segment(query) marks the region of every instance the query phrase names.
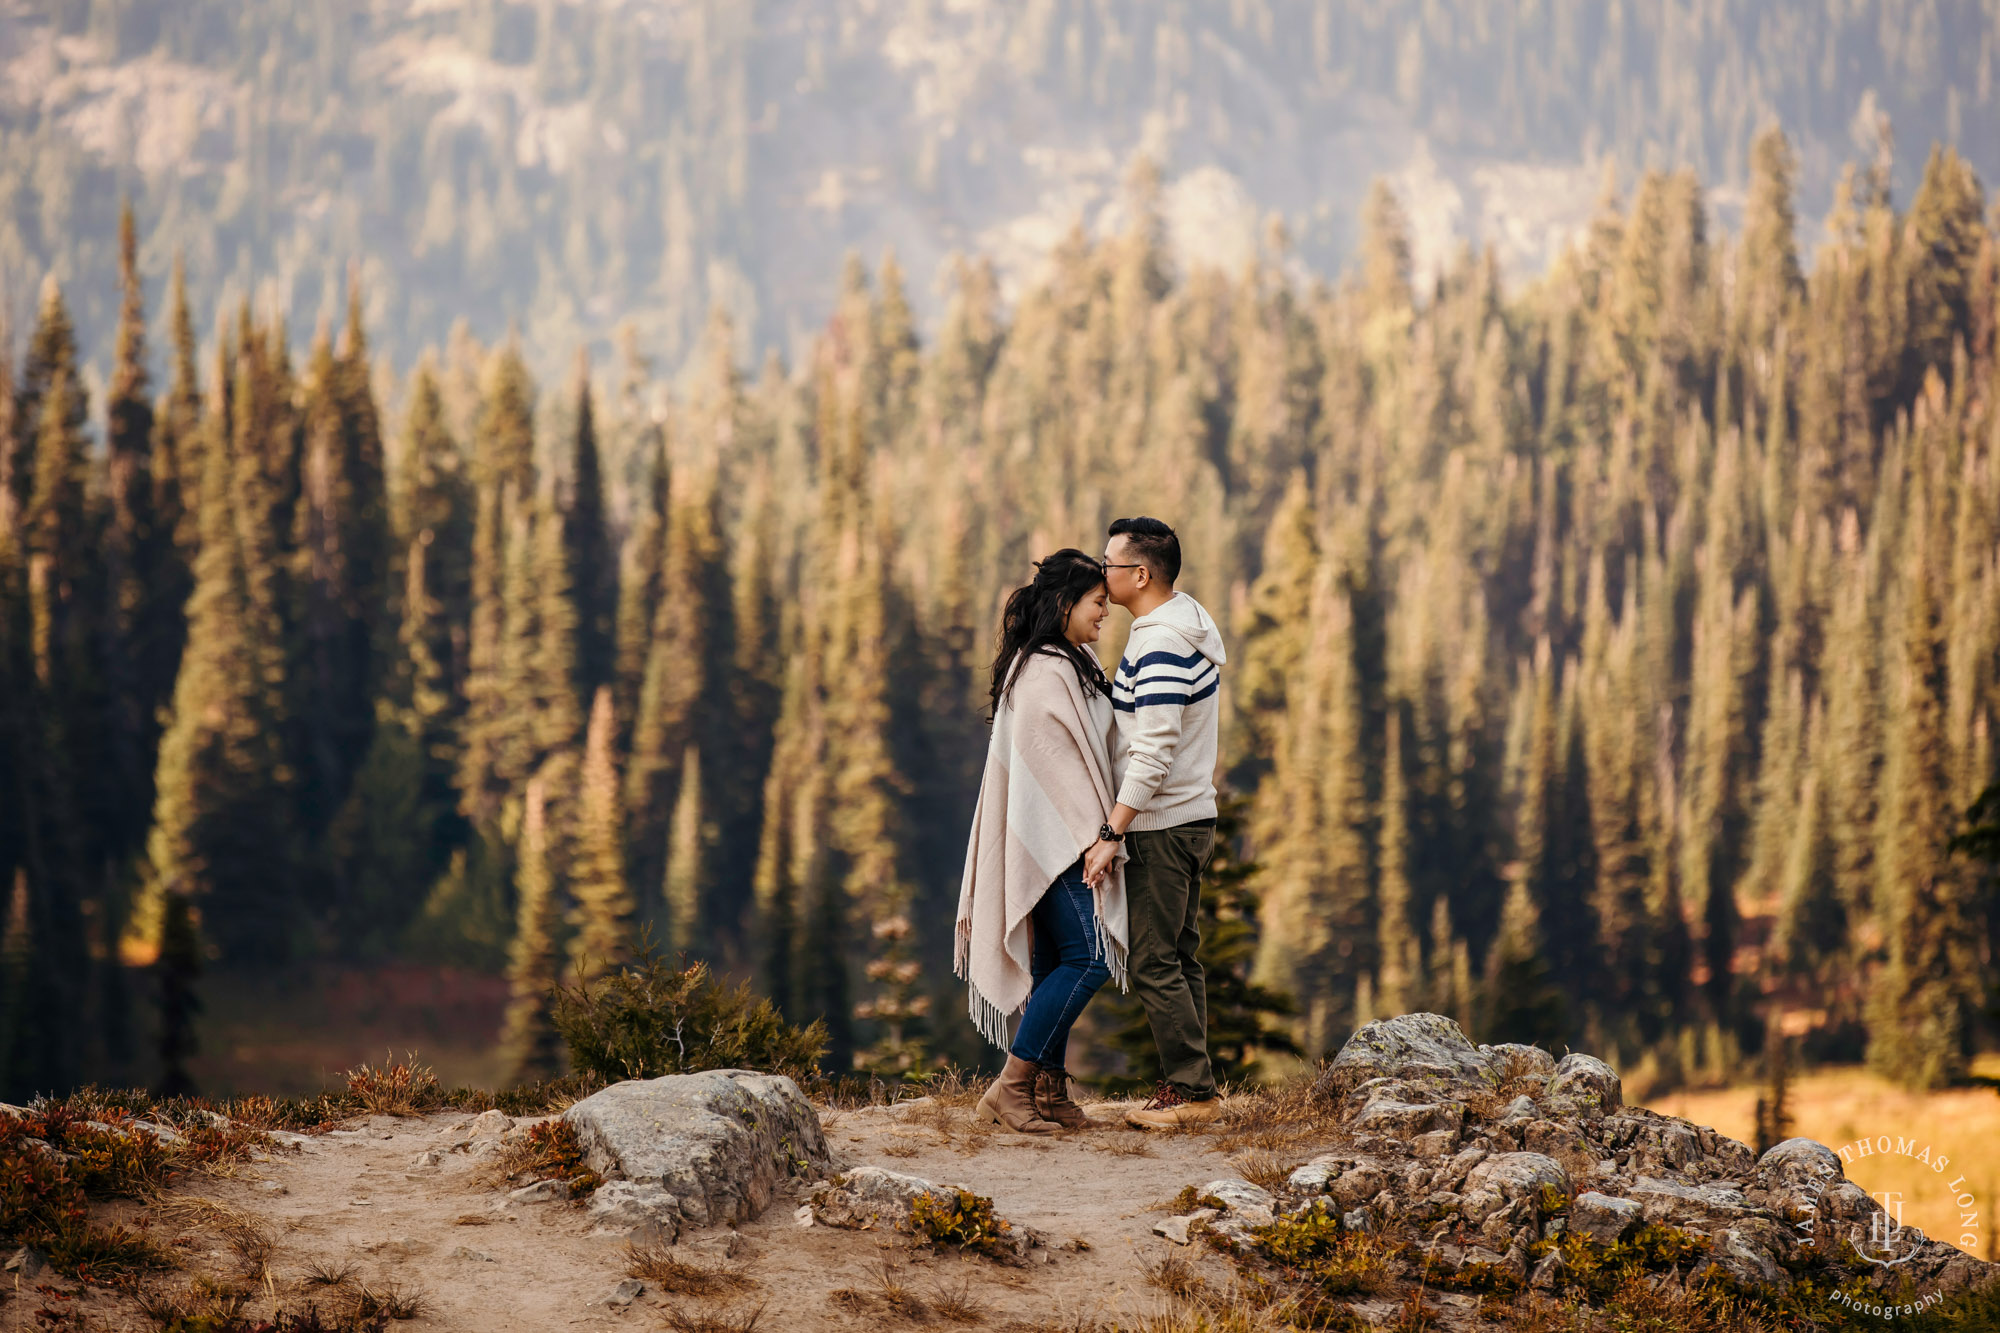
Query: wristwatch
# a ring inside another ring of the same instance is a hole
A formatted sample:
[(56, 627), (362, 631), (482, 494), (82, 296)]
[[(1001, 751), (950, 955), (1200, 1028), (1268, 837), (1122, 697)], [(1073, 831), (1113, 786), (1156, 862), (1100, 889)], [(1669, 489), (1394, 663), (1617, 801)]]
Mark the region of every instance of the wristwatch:
[(1114, 831), (1107, 821), (1100, 827), (1099, 840), (1116, 843), (1123, 842), (1125, 835)]

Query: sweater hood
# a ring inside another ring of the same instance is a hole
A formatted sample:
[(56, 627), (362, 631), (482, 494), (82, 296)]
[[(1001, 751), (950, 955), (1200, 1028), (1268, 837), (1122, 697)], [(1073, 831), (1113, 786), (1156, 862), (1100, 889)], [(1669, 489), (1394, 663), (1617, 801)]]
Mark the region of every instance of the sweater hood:
[(1201, 604), (1186, 592), (1177, 592), (1175, 596), (1151, 613), (1135, 620), (1132, 627), (1134, 635), (1142, 628), (1163, 628), (1172, 631), (1217, 666), (1226, 664), (1226, 654), (1219, 629)]

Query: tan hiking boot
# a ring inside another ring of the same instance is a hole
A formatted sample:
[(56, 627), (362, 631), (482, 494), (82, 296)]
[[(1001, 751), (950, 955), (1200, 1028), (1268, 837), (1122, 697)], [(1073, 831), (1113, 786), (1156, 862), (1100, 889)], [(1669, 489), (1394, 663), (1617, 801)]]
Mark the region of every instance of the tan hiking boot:
[(1035, 1134), (1056, 1133), (1062, 1126), (1038, 1116), (1035, 1097), (1038, 1066), (1009, 1054), (1004, 1069), (979, 1102), (978, 1111), (981, 1116), (1016, 1132)]
[(1220, 1098), (1214, 1098), (1198, 1101), (1191, 1101), (1183, 1097), (1169, 1084), (1162, 1082), (1156, 1089), (1155, 1095), (1143, 1107), (1127, 1111), (1125, 1118), (1128, 1124), (1140, 1129), (1165, 1129), (1198, 1127), (1214, 1121), (1220, 1114)]
[(1066, 1130), (1083, 1130), (1096, 1127), (1097, 1122), (1092, 1121), (1078, 1104), (1071, 1100), (1066, 1090), (1071, 1078), (1066, 1069), (1058, 1070), (1038, 1068), (1034, 1100), (1036, 1110), (1042, 1119), (1058, 1123)]

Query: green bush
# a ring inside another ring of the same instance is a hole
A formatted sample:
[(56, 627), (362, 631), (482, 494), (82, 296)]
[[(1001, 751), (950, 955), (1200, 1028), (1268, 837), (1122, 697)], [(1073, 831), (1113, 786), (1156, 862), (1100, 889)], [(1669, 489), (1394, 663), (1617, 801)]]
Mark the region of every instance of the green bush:
[(596, 983), (556, 988), (552, 1020), (567, 1045), (572, 1069), (612, 1082), (721, 1068), (746, 1068), (804, 1078), (812, 1077), (828, 1040), (822, 1020), (800, 1029), (788, 1024), (769, 1001), (755, 996), (746, 982), (732, 987), (716, 980), (703, 962), (677, 969), (646, 950), (634, 963)]
[(1011, 1224), (995, 1214), (993, 1200), (961, 1189), (926, 1192), (912, 1200), (909, 1229), (934, 1244), (949, 1245), (998, 1257), (1006, 1251)]

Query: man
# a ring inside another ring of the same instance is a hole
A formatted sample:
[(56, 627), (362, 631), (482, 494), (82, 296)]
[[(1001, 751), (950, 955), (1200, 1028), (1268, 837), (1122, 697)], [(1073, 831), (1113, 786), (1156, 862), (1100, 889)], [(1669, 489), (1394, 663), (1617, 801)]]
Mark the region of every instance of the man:
[(1199, 879), (1213, 851), (1217, 809), (1213, 775), (1217, 761), (1219, 667), (1227, 661), (1219, 630), (1198, 601), (1174, 588), (1182, 561), (1174, 529), (1156, 518), (1119, 519), (1111, 525), (1104, 560), (1109, 598), (1135, 618), (1112, 684), (1116, 726), (1112, 757), (1117, 803), (1085, 863), (1092, 881), (1111, 867), (1121, 840), (1130, 851), (1125, 871), (1130, 930), (1128, 972), (1146, 1012), (1165, 1075), (1153, 1099), (1125, 1117), (1135, 1127), (1160, 1129), (1207, 1123), (1218, 1115), (1217, 1089), (1206, 1048), (1206, 1008), (1203, 970), (1197, 960)]

